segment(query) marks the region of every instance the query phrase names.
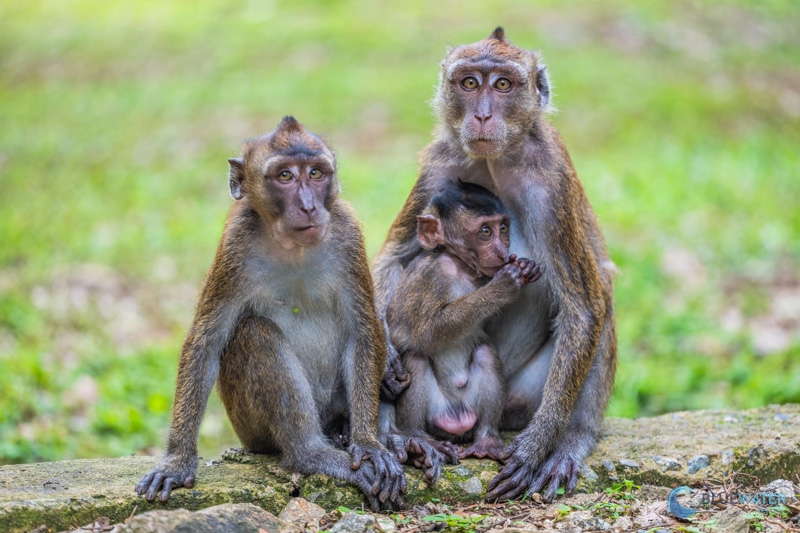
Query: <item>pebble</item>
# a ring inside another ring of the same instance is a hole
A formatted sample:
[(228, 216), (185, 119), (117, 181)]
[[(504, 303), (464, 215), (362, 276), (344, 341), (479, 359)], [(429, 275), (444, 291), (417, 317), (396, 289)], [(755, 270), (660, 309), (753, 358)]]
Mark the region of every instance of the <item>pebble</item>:
[(784, 479), (776, 479), (760, 489), (761, 492), (772, 493), (778, 494), (779, 493), (786, 495), (786, 503), (793, 505), (797, 505), (798, 501), (797, 495), (797, 489), (792, 482), (792, 481)]
[(742, 516), (742, 510), (734, 506), (728, 506), (725, 510), (715, 515), (717, 519), (717, 523), (714, 529), (715, 533), (749, 533), (749, 520)]
[(596, 481), (599, 477), (595, 471), (590, 467), (587, 464), (583, 463), (580, 468), (579, 474), (588, 481)]
[(293, 498), (284, 508), (279, 514), (278, 518), (287, 522), (294, 523), (301, 527), (305, 527), (310, 524), (316, 527), (318, 520), (325, 516), (326, 512), (322, 507), (303, 498)]
[(614, 463), (612, 461), (608, 460), (604, 460), (601, 464), (605, 469), (609, 471), (609, 472), (614, 471), (615, 467)]
[(627, 459), (620, 459), (619, 462), (621, 465), (630, 468), (640, 468), (639, 462), (631, 460)]
[(693, 474), (702, 468), (708, 467), (710, 463), (709, 456), (702, 454), (704, 455), (696, 455), (690, 458), (688, 462), (688, 473)]
[(653, 459), (657, 465), (661, 466), (663, 471), (681, 470), (682, 465), (677, 459), (670, 457), (654, 456)]
[(482, 484), (478, 477), (474, 476), (466, 480), (458, 483), (459, 487), (467, 494), (482, 494), (484, 489)]
[(732, 464), (735, 459), (735, 453), (731, 450), (726, 450), (721, 453), (723, 467)]
[(476, 473), (472, 470), (463, 466), (459, 466), (452, 471), (458, 476), (462, 478), (466, 478), (469, 476), (475, 475), (473, 474)]
[(332, 533), (362, 533), (374, 527), (377, 522), (375, 516), (368, 514), (358, 514), (354, 512), (349, 512), (344, 515), (341, 520), (334, 525), (329, 531)]

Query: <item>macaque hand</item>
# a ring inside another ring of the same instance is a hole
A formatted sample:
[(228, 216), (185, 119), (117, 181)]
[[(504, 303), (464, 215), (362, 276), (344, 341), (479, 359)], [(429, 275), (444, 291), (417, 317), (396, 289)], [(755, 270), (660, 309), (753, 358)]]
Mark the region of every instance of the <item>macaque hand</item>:
[(516, 258), (513, 262), (522, 270), (523, 284), (533, 283), (539, 280), (542, 274), (541, 271), (540, 266), (531, 260), (526, 258)]
[(514, 262), (509, 262), (502, 267), (493, 277), (490, 284), (499, 286), (511, 292), (518, 292), (524, 284), (523, 273), (522, 269)]
[(165, 502), (169, 499), (172, 490), (180, 487), (193, 488), (195, 480), (196, 457), (188, 462), (177, 456), (167, 455), (158, 463), (154, 469), (143, 478), (136, 486), (134, 490), (140, 495), (145, 495), (146, 499), (152, 503), (160, 491), (160, 501)]

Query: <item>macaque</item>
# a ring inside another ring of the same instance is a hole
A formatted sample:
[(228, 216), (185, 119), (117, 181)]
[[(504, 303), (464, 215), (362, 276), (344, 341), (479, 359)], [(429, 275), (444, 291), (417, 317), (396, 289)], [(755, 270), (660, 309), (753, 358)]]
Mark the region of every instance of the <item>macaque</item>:
[(433, 142), (421, 153), (419, 178), (394, 222), (372, 268), (378, 315), (383, 319), (405, 270), (424, 249), (417, 237), (418, 219), (439, 189), (454, 176), (486, 188), (499, 197), (511, 220), (511, 254), (537, 258), (545, 275), (541, 282), (524, 286), (519, 297), (488, 322), (486, 332), (497, 352), (508, 387), (500, 424), (501, 430), (522, 430), (506, 451), (501, 471), (488, 485), (487, 500), (502, 501), (541, 491), (546, 500), (554, 499), (560, 486), (573, 493), (581, 463), (592, 450), (614, 382), (617, 348), (613, 298), (613, 277), (617, 267), (610, 261), (599, 225), (559, 133), (545, 118), (550, 106), (550, 87), (546, 68), (540, 53), (513, 46), (500, 27), (480, 42), (451, 48), (442, 62), (434, 106), (438, 121)]
[(531, 261), (509, 256), (510, 220), (499, 199), (482, 186), (460, 182), (447, 187), (434, 197), (425, 213), (418, 217), (418, 239), (424, 251), (413, 260), (404, 271), (387, 311), (387, 321), (392, 342), (402, 356), (402, 361), (410, 374), (410, 387), (399, 397), (396, 414), (397, 426), (401, 433), (461, 443), (474, 441), (472, 445), (458, 453), (461, 459), (468, 456), (500, 458), (505, 446), (498, 433), (505, 396), (505, 381), (495, 348), (485, 331), (486, 322), (519, 297), (523, 286), (538, 280), (541, 275), (539, 267)]
[[(230, 159), (229, 186), (234, 199), (215, 258), (205, 278), (194, 319), (187, 334), (180, 355), (171, 428), (165, 457), (135, 488), (151, 502), (160, 493), (163, 502), (176, 487), (192, 487), (195, 481), (198, 431), (211, 388), (215, 383), (234, 429), (246, 450), (259, 453), (279, 452), (283, 467), (302, 474), (320, 473), (354, 484), (364, 493), (372, 509), (401, 506), (406, 478), (395, 454), (389, 453), (377, 439), (379, 392), (385, 365), (386, 351), (384, 330), (375, 310), (373, 290), (361, 230), (349, 205), (340, 198), (335, 156), (327, 141), (288, 116), (272, 131), (244, 144), (241, 157)], [(329, 430), (348, 424), (347, 451), (336, 447), (346, 444)]]

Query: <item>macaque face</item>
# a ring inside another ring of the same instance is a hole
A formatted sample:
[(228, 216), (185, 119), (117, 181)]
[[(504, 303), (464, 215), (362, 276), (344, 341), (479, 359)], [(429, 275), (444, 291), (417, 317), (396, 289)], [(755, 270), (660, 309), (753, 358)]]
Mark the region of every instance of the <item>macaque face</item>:
[(273, 236), (284, 249), (312, 246), (323, 240), (327, 232), (330, 216), (330, 209), (339, 191), (334, 154), (324, 139), (308, 131), (292, 117), (285, 117), (276, 129), (247, 143), (242, 158), (228, 159), (231, 167), (229, 179), (233, 199), (247, 201), (270, 229)]
[(331, 192), (332, 180), (334, 169), (330, 161), (323, 157), (276, 156), (268, 161), (264, 175), (265, 200), (270, 210), (277, 215), (274, 226), (274, 233), (283, 239), (288, 239), (300, 246), (311, 246), (321, 241), (325, 236), (330, 217), (327, 200)]
[(473, 214), (464, 214), (457, 219), (457, 225), (461, 227), (461, 242), (459, 246), (460, 259), (472, 267), (483, 276), (492, 277), (507, 262), (510, 242), (510, 220), (506, 214), (498, 214), (486, 216), (477, 216)]
[(512, 45), (499, 28), (486, 39), (452, 49), (442, 63), (442, 71), (435, 101), (436, 109), (451, 135), (468, 155), (477, 158), (496, 158), (524, 138), (535, 115), (547, 107), (550, 92), (544, 65), (536, 53)]

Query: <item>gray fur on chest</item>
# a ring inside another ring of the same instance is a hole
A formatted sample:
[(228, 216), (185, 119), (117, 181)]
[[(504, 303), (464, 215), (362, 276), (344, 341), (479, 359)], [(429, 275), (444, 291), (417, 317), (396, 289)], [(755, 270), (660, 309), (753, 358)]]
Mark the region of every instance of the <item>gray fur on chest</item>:
[(316, 399), (331, 398), (333, 392), (342, 381), (342, 358), (351, 341), (353, 330), (346, 293), (342, 289), (337, 270), (329, 263), (310, 261), (302, 265), (260, 264), (249, 265), (251, 278), (248, 306), (252, 313), (269, 318), (277, 325), (286, 341), (289, 351), (303, 367), (312, 387)]

